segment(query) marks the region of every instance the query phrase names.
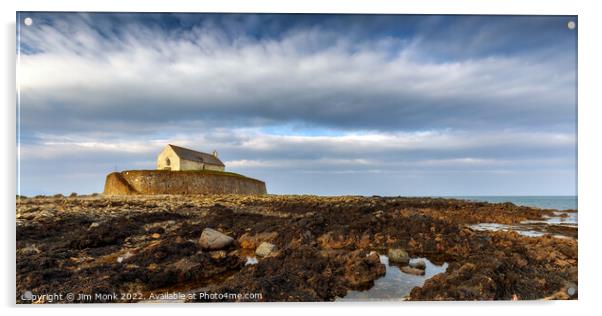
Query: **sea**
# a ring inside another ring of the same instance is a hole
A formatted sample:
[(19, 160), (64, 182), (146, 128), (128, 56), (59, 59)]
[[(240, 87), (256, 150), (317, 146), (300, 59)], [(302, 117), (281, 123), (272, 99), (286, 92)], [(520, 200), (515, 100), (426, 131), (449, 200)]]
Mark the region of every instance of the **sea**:
[(445, 198), (453, 198), (473, 201), (477, 201), (495, 203), (501, 203), (510, 202), (517, 205), (535, 207), (545, 209), (568, 210), (578, 210), (578, 200), (577, 196), (448, 196)]

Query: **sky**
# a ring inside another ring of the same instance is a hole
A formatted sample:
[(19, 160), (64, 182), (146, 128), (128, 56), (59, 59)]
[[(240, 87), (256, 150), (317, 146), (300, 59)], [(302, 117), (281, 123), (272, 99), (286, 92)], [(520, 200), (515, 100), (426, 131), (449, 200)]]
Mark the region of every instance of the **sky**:
[(567, 27), (569, 21), (578, 22), (575, 16), (310, 15), (296, 14), (190, 14), (17, 12), (17, 90), (18, 192), (24, 195), (102, 192), (106, 175), (114, 171), (155, 168), (156, 156), (168, 143), (206, 152), (217, 150), (227, 170), (265, 181), (269, 193), (286, 194), (414, 196), (469, 195), (576, 195), (577, 102), (576, 97), (577, 30)]

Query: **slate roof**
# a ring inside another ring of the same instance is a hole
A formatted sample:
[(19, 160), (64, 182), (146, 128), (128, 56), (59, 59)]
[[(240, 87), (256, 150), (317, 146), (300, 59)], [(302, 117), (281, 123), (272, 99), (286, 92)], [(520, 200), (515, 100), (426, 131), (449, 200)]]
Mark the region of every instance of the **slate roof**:
[(225, 166), (222, 161), (218, 158), (211, 154), (200, 152), (185, 148), (169, 144), (168, 146), (171, 147), (174, 152), (182, 159), (192, 161), (202, 162), (206, 164), (221, 166)]

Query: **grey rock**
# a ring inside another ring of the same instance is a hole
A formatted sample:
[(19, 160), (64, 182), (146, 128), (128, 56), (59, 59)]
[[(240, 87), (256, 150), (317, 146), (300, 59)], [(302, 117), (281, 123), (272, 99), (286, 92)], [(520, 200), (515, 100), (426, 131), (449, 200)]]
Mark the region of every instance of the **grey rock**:
[(234, 239), (233, 238), (222, 233), (216, 230), (209, 228), (205, 228), (202, 233), (199, 242), (201, 248), (211, 250), (219, 250), (225, 248), (229, 246), (233, 243)]
[(262, 242), (256, 249), (255, 254), (260, 257), (264, 257), (267, 256), (276, 250), (276, 246), (273, 244), (266, 242)]
[(387, 253), (389, 260), (391, 263), (404, 264), (408, 264), (410, 259), (408, 254), (405, 250), (396, 248), (394, 249), (388, 249), (388, 253)]

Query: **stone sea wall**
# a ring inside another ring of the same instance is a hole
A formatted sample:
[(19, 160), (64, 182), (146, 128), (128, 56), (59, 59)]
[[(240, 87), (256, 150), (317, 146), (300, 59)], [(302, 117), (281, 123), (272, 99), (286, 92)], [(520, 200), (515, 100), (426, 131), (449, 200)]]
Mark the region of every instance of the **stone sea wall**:
[(143, 195), (166, 194), (229, 194), (260, 195), (267, 194), (265, 183), (262, 181), (250, 178), (237, 174), (225, 172), (207, 171), (178, 171), (156, 170), (128, 170), (130, 171), (114, 172), (109, 174), (106, 179), (104, 191), (104, 195), (132, 195), (139, 194)]

